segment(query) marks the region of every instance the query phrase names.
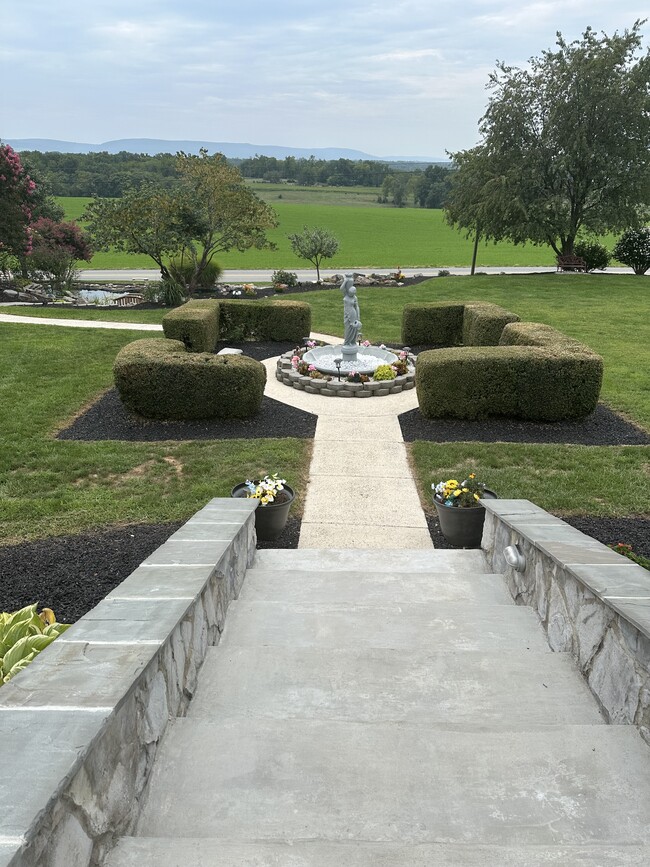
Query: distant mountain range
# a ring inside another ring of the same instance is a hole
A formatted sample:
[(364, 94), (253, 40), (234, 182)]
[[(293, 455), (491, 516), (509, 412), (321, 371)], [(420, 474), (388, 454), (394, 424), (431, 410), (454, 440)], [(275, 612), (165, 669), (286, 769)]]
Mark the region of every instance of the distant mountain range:
[(312, 155), (319, 159), (332, 160), (343, 158), (353, 160), (369, 160), (391, 162), (447, 163), (449, 158), (444, 157), (404, 156), (391, 156), (379, 157), (357, 150), (342, 148), (299, 148), (271, 145), (261, 145), (245, 143), (169, 140), (141, 138), (116, 140), (95, 144), (33, 138), (23, 139), (3, 139), (19, 152), (30, 150), (43, 152), (80, 153), (100, 152), (117, 153), (121, 151), (154, 155), (160, 153), (174, 153), (181, 151), (196, 155), (202, 147), (210, 153), (219, 152), (230, 158), (243, 159), (261, 155), (283, 159), (288, 156), (299, 158), (308, 158)]

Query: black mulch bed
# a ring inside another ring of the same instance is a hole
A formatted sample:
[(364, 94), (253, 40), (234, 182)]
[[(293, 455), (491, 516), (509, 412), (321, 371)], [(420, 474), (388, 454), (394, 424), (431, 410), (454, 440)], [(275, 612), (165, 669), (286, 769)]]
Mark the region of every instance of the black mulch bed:
[(404, 440), (408, 442), (419, 440), (437, 442), (469, 442), (562, 443), (598, 446), (615, 445), (642, 445), (650, 443), (650, 436), (601, 403), (596, 410), (583, 420), (547, 423), (506, 419), (494, 419), (475, 421), (452, 419), (429, 420), (424, 418), (417, 408), (398, 416)]
[(58, 434), (58, 439), (71, 440), (172, 441), (296, 437), (306, 439), (313, 438), (318, 416), (287, 405), (268, 397), (264, 397), (259, 414), (251, 419), (208, 420), (204, 421), (167, 421), (147, 420), (127, 411), (122, 403), (116, 390), (112, 388), (70, 426)]
[[(128, 411), (122, 403), (116, 389), (111, 389), (68, 427), (57, 435), (60, 440), (107, 440), (140, 441), (183, 440), (205, 440), (296, 437), (306, 439), (313, 438), (317, 420), (316, 415), (290, 406), (265, 396), (262, 401), (260, 412), (253, 418), (240, 420), (162, 421), (146, 419)], [(221, 347), (242, 348), (245, 354), (260, 361), (281, 354), (294, 348), (294, 344), (285, 342), (249, 343), (230, 343), (218, 343), (217, 352)]]
[[(157, 525), (136, 525), (107, 529), (96, 533), (27, 542), (0, 548), (0, 610), (11, 611), (36, 602), (42, 607), (52, 607), (60, 622), (73, 622), (97, 604), (177, 529), (181, 523), (166, 523)], [(606, 544), (626, 543), (631, 545), (636, 553), (650, 558), (650, 518), (600, 518), (578, 516), (564, 519), (571, 525)], [(282, 535), (275, 543), (258, 543), (258, 548), (296, 548), (300, 531), (300, 519), (291, 517)], [(426, 516), (435, 548), (451, 548), (440, 532), (437, 517)]]
[[(69, 623), (74, 622), (96, 605), (132, 572), (175, 531), (181, 526), (181, 522), (153, 525), (135, 525), (110, 528), (96, 533), (53, 538), (0, 547), (0, 611), (12, 611), (37, 602), (39, 606), (52, 608), (60, 622)], [(300, 531), (300, 519), (290, 517), (284, 532), (276, 542), (258, 543), (258, 548), (296, 548)]]

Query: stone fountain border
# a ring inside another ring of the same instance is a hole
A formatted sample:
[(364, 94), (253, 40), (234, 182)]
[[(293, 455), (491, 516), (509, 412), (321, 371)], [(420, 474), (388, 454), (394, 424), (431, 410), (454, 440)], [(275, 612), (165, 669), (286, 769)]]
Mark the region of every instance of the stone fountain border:
[(337, 380), (336, 376), (314, 379), (309, 376), (301, 375), (292, 367), (291, 360), (295, 351), (290, 350), (279, 357), (276, 366), (276, 379), (286, 385), (308, 393), (334, 397), (382, 397), (400, 393), (415, 387), (415, 369), (416, 357), (410, 354), (406, 357), (411, 368), (407, 374), (399, 375), (393, 380), (362, 383), (355, 383)]

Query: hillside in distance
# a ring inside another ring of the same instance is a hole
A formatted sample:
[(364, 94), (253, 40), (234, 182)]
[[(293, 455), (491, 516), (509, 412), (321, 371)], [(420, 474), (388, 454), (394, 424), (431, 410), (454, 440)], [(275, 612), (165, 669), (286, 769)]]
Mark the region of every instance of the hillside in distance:
[(181, 151), (196, 155), (202, 147), (210, 153), (221, 152), (228, 158), (243, 159), (261, 155), (283, 159), (289, 156), (300, 158), (308, 158), (312, 155), (319, 159), (330, 160), (340, 159), (397, 162), (442, 163), (449, 162), (447, 157), (403, 156), (380, 157), (353, 149), (331, 147), (325, 148), (299, 148), (275, 145), (263, 145), (246, 143), (216, 142), (189, 140), (170, 140), (139, 138), (114, 140), (97, 144), (35, 138), (8, 138), (3, 139), (17, 151), (28, 151), (76, 153), (107, 152), (113, 154), (125, 151), (131, 153), (155, 155), (161, 153), (174, 153)]

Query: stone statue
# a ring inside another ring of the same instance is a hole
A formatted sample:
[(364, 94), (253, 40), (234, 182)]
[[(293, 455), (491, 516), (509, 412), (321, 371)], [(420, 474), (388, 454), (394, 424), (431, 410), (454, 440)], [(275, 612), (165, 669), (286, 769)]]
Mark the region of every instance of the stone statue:
[(343, 293), (344, 309), (344, 346), (355, 346), (362, 327), (356, 289), (353, 282), (353, 275), (349, 274), (344, 277), (341, 287)]

